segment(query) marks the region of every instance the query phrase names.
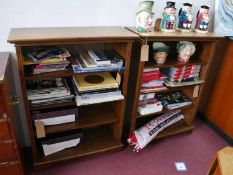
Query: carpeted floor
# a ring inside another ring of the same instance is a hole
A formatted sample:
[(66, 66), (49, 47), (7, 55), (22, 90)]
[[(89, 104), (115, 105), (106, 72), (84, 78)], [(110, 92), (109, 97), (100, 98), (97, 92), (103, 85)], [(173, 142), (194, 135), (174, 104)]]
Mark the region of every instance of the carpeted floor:
[[(155, 141), (147, 146), (142, 152), (138, 153), (133, 152), (130, 148), (126, 148), (122, 151), (116, 152), (105, 153), (80, 159), (58, 164), (45, 170), (30, 173), (30, 175), (205, 175), (213, 158), (217, 150), (229, 145), (210, 128), (200, 120), (196, 120), (194, 131), (190, 134), (182, 134)], [(182, 172), (178, 172), (175, 167), (174, 162), (185, 162), (188, 171)]]

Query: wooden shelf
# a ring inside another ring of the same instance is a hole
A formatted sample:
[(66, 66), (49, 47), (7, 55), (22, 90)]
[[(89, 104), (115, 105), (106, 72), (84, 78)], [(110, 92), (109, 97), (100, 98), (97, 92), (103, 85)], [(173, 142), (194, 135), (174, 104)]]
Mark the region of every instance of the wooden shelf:
[(165, 64), (158, 65), (155, 61), (151, 61), (145, 62), (145, 68), (164, 68), (171, 67), (182, 66), (190, 64), (190, 65), (197, 64), (205, 65), (207, 63), (198, 59), (194, 59), (190, 58), (190, 61), (186, 63), (180, 62), (179, 62), (176, 60), (167, 58), (166, 62), (165, 63)]
[(158, 139), (170, 136), (177, 134), (188, 132), (191, 132), (193, 130), (193, 126), (189, 126), (184, 120), (180, 120), (182, 121), (177, 122), (165, 129), (157, 135), (155, 139)]
[(27, 76), (26, 75), (25, 80), (41, 79), (46, 78), (56, 78), (60, 77), (58, 78), (66, 77), (70, 77), (74, 75), (74, 72), (71, 70), (67, 70), (65, 71), (60, 71), (45, 73), (33, 75)]
[(72, 106), (76, 106), (76, 102), (64, 102), (62, 103), (53, 104), (47, 105), (34, 106), (30, 106), (30, 110), (39, 110), (44, 109), (55, 108), (59, 107)]
[(41, 147), (37, 149), (40, 150), (38, 157), (38, 159), (34, 160), (34, 166), (38, 167), (41, 166), (58, 162), (70, 159), (78, 158), (81, 157), (96, 154), (101, 152), (105, 152), (113, 150), (117, 150), (123, 147), (122, 143), (116, 141), (111, 133), (111, 131), (106, 128), (102, 127), (86, 130), (84, 132), (83, 139), (80, 144), (76, 147), (70, 148), (50, 155), (45, 157), (44, 155)]
[(78, 129), (83, 128), (89, 128), (98, 126), (103, 125), (114, 123), (118, 121), (118, 119), (116, 115), (112, 109), (111, 111), (111, 107), (105, 104), (106, 105), (101, 104), (103, 105), (98, 105), (84, 106), (81, 108), (79, 108), (78, 115), (78, 121), (75, 123), (70, 123), (57, 125), (51, 126), (46, 126), (45, 129), (46, 134), (50, 134), (54, 133), (61, 132)]
[(181, 109), (179, 110), (186, 109), (190, 108), (194, 106), (194, 104), (191, 104), (189, 105), (178, 108), (170, 110), (166, 109), (164, 109), (161, 111), (157, 112), (144, 115), (142, 115), (138, 114), (137, 119), (138, 119), (149, 116), (155, 115), (162, 114), (173, 111), (177, 110)]

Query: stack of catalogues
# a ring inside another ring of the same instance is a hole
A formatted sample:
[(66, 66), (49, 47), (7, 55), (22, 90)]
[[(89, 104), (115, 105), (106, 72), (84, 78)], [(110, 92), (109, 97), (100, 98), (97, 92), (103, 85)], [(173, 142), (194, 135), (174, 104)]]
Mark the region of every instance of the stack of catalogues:
[(142, 94), (144, 92), (153, 92), (163, 90), (167, 89), (166, 88), (163, 84), (164, 83), (164, 79), (166, 78), (165, 76), (161, 74), (159, 68), (152, 68), (148, 69), (144, 69), (142, 81), (142, 86), (141, 90)]
[(70, 102), (72, 101), (74, 96), (71, 92), (66, 79), (60, 78), (56, 78), (52, 79), (42, 79), (28, 80), (27, 83), (27, 96), (29, 101), (32, 106), (43, 105), (53, 104), (66, 102)]
[(175, 86), (180, 86), (187, 85), (198, 84), (204, 82), (201, 80), (199, 80), (199, 76), (201, 67), (201, 65), (192, 65), (186, 64), (188, 65), (175, 67), (166, 68), (162, 70), (163, 72), (167, 77), (166, 81), (165, 79), (165, 84), (172, 87)]

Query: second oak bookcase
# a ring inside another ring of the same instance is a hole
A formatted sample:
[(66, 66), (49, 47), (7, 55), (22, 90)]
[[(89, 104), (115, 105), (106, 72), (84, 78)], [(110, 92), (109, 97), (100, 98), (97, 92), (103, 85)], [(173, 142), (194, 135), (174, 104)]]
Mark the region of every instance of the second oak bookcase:
[[(198, 95), (194, 95), (196, 85), (188, 85), (176, 87), (167, 87), (167, 90), (158, 92), (162, 92), (167, 93), (177, 91), (182, 91), (188, 98), (192, 100), (192, 104), (187, 106), (178, 108), (184, 115), (184, 119), (172, 125), (165, 129), (156, 136), (156, 138), (160, 138), (169, 136), (174, 135), (180, 133), (188, 132), (192, 131), (193, 127), (193, 123), (198, 107), (200, 100), (205, 94), (202, 93), (205, 83), (209, 75), (208, 75), (216, 50), (217, 46), (223, 38), (212, 33), (203, 34), (193, 33), (195, 32), (185, 33), (178, 32), (170, 33), (158, 32), (138, 33), (135, 28), (131, 28), (127, 28), (127, 29), (139, 35), (140, 39), (133, 44), (132, 56), (134, 60), (134, 65), (132, 65), (134, 70), (135, 77), (130, 79), (130, 86), (135, 87), (134, 94), (131, 95), (133, 100), (132, 108), (132, 112), (127, 120), (129, 123), (129, 135), (133, 134), (134, 130), (142, 126), (148, 122), (152, 119), (157, 117), (169, 111), (170, 110), (164, 109), (162, 111), (145, 115), (140, 115), (137, 111), (139, 104), (139, 99), (141, 92), (140, 92), (142, 83), (143, 71), (146, 68), (166, 68), (186, 65), (186, 63), (183, 63), (177, 61), (177, 55), (176, 46), (179, 41), (189, 41), (195, 43), (196, 50), (194, 54), (190, 59), (190, 60), (187, 64), (191, 65), (196, 64), (201, 65), (200, 75), (199, 78), (205, 82), (198, 85)], [(158, 65), (153, 59), (153, 50), (152, 46), (153, 42), (162, 42), (170, 47), (168, 56), (164, 64)], [(144, 61), (140, 60), (141, 47), (145, 44), (149, 45), (149, 57), (148, 61)], [(132, 85), (134, 81), (136, 83), (133, 85)]]
[[(22, 28), (12, 29), (7, 42), (13, 43), (16, 48), (19, 72), (21, 81), (23, 100), (25, 108), (28, 127), (29, 128), (33, 157), (33, 165), (36, 167), (47, 166), (53, 163), (75, 158), (121, 148), (123, 145), (121, 141), (122, 131), (124, 119), (128, 82), (132, 43), (139, 36), (121, 27), (62, 27), (60, 28)], [(71, 123), (45, 127), (46, 137), (50, 134), (56, 134), (79, 129), (83, 129), (83, 139), (77, 147), (70, 148), (44, 157), (44, 155), (40, 145), (38, 145), (38, 140), (35, 135), (35, 127), (34, 127), (31, 115), (33, 110), (53, 109), (57, 109), (61, 107), (76, 107), (76, 102), (69, 102), (57, 104), (38, 106), (30, 106), (27, 96), (26, 80), (30, 80), (48, 78), (57, 78), (72, 77), (75, 73), (71, 70), (61, 71), (31, 75), (26, 74), (23, 62), (23, 52), (26, 47), (36, 46), (46, 46), (44, 47), (54, 46), (65, 47), (68, 51), (70, 48), (77, 49), (76, 45), (88, 45), (91, 47), (100, 46), (105, 49), (111, 49), (118, 53), (124, 60), (125, 71), (110, 71), (116, 79), (116, 74), (119, 73), (121, 78), (120, 88), (122, 93), (125, 98), (121, 100), (83, 106), (78, 107), (78, 121), (75, 123)]]

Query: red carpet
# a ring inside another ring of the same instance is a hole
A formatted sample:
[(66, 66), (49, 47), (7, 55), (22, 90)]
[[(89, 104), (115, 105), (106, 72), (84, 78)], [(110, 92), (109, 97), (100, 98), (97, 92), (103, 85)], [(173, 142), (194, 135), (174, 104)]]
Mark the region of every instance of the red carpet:
[[(220, 149), (228, 145), (227, 143), (202, 121), (199, 120), (195, 122), (195, 128), (191, 134), (184, 134), (170, 137), (160, 140), (154, 141), (145, 148), (142, 152), (138, 153), (132, 152), (130, 148), (125, 148), (123, 151), (106, 153), (83, 158), (76, 160), (58, 164), (45, 170), (43, 170), (36, 172), (30, 173), (30, 175), (205, 175), (216, 152)], [(185, 162), (187, 169), (185, 172), (178, 172), (175, 167), (174, 162)]]

